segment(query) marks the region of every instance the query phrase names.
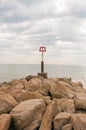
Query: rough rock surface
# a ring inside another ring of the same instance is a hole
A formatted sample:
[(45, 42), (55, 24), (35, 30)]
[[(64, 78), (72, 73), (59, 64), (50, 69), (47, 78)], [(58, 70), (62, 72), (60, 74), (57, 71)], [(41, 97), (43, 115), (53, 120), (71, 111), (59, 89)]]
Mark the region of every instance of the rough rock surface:
[(42, 119), (42, 116), (44, 112), (46, 107), (45, 102), (41, 99), (32, 99), (34, 100), (30, 100), (24, 101), (15, 107), (11, 112), (12, 118), (15, 128), (15, 129), (19, 130), (23, 129), (24, 130), (34, 130), (39, 127), (40, 124)]
[(62, 129), (62, 128), (64, 125), (69, 123), (69, 118), (70, 120), (71, 114), (70, 113), (62, 112), (58, 114), (57, 114), (55, 118), (54, 119), (54, 126), (55, 130), (59, 130)]
[(39, 78), (33, 78), (27, 82), (25, 86), (25, 89), (29, 91), (33, 92), (39, 89), (42, 85), (42, 80)]
[(61, 109), (61, 111), (71, 113), (75, 113), (75, 107), (73, 99), (63, 98), (59, 100)]
[(40, 129), (38, 130), (48, 130), (52, 129), (53, 125), (52, 127), (52, 121), (54, 117), (57, 113), (56, 102), (56, 100), (52, 100), (52, 102), (48, 104), (48, 105), (44, 114), (42, 120), (40, 127)]
[(14, 108), (17, 104), (17, 103), (14, 98), (10, 95), (0, 91), (0, 114), (5, 113), (7, 113), (11, 111), (13, 107)]
[(9, 114), (4, 114), (0, 115), (0, 130), (8, 130), (10, 126), (11, 120), (11, 115)]
[(73, 125), (74, 129), (75, 130), (86, 130), (86, 114), (73, 114), (71, 117), (71, 121)]
[[(86, 90), (83, 86), (81, 82), (73, 82), (71, 78), (53, 78), (49, 79), (49, 78), (46, 79), (42, 77), (34, 76), (26, 76), (28, 77), (24, 78), (18, 80), (16, 79), (10, 82), (5, 82), (1, 84), (0, 85), (0, 121), (1, 125), (0, 126), (0, 130), (61, 130), (86, 130)], [(8, 114), (6, 115), (2, 114), (4, 113)]]
[(74, 99), (76, 109), (81, 110), (82, 110), (86, 111), (86, 93), (82, 92), (84, 93), (81, 92), (80, 93), (76, 93), (76, 95)]
[(58, 82), (51, 83), (50, 90), (49, 90), (53, 98), (73, 98), (74, 97), (74, 93), (72, 92), (70, 87), (68, 87), (65, 85), (64, 84), (64, 83), (57, 81)]
[(72, 130), (72, 124), (66, 124), (66, 125), (62, 127), (62, 130)]

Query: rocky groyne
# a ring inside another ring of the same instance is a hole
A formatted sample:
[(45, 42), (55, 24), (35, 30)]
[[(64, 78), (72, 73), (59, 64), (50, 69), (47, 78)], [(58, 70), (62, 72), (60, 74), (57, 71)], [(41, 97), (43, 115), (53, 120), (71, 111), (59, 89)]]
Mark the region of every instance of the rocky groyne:
[(45, 79), (40, 77), (34, 76), (29, 76), (27, 77), (22, 79), (16, 80), (14, 80), (10, 82), (1, 84), (0, 87), (0, 130), (86, 130), (86, 89), (84, 89), (82, 83), (80, 82), (74, 82), (69, 78), (57, 78)]

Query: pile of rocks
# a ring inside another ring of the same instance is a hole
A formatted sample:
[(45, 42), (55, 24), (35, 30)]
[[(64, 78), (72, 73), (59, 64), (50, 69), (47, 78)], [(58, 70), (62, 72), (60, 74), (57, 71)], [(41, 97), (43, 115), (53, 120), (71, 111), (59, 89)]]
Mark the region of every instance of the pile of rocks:
[(86, 130), (86, 91), (83, 87), (82, 83), (80, 82), (74, 82), (69, 78), (56, 78), (46, 79), (39, 77), (33, 76), (29, 76), (27, 77), (22, 79), (16, 80), (14, 80), (10, 82), (1, 84), (0, 87), (0, 130)]

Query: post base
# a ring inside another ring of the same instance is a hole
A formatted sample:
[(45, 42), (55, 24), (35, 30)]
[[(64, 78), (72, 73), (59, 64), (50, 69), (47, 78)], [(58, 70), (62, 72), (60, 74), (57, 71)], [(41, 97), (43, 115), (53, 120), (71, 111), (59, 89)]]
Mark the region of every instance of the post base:
[(47, 75), (47, 73), (38, 73), (38, 77), (48, 78)]

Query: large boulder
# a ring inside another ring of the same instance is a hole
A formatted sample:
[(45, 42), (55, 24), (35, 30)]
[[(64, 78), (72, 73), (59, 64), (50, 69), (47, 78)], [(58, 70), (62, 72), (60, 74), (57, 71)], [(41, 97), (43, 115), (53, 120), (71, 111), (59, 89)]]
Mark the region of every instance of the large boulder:
[(7, 113), (11, 111), (12, 109), (13, 108), (18, 104), (14, 98), (10, 95), (0, 91), (0, 114), (5, 113)]
[(4, 114), (0, 115), (0, 130), (8, 130), (10, 126), (11, 120), (11, 115), (9, 114)]
[(55, 130), (59, 130), (63, 128), (62, 127), (66, 124), (69, 123), (69, 118), (70, 120), (71, 114), (70, 113), (62, 112), (58, 114), (57, 114), (55, 118), (54, 119), (54, 128)]
[(46, 103), (47, 104), (51, 101), (49, 96), (44, 96), (37, 92), (32, 92), (25, 90), (15, 90), (13, 94), (13, 97), (17, 100), (15, 101), (19, 102), (32, 99), (43, 99)]
[(50, 93), (53, 98), (67, 98), (65, 97), (69, 98), (73, 98), (74, 97), (74, 93), (72, 92), (71, 87), (68, 87), (66, 83), (65, 85), (64, 83), (60, 81), (55, 81), (57, 82), (51, 82), (50, 89), (49, 88)]
[(76, 93), (74, 100), (75, 104), (75, 108), (78, 110), (82, 110), (86, 111), (86, 93), (80, 92), (82, 93)]
[(39, 78), (33, 78), (29, 80), (25, 85), (25, 89), (29, 91), (33, 92), (39, 89), (42, 85), (42, 80)]
[(86, 130), (86, 114), (74, 114), (72, 115), (71, 116), (71, 121), (74, 128), (74, 130)]
[(9, 94), (14, 97), (14, 99), (18, 102), (22, 101), (27, 99), (28, 91), (23, 89), (24, 86), (20, 83), (14, 86), (8, 86), (3, 88), (2, 86), (1, 91), (2, 91)]
[[(75, 107), (74, 100), (72, 99), (65, 98), (61, 98), (59, 101), (59, 102), (61, 109), (62, 112), (75, 113)], [(57, 100), (58, 100), (58, 99), (57, 98)]]
[(66, 98), (62, 98), (60, 99), (56, 99), (56, 108), (60, 111), (58, 112), (63, 112), (72, 113), (70, 114), (75, 113), (75, 106), (74, 101), (75, 100)]
[(41, 99), (34, 99), (30, 100), (24, 101), (18, 105), (13, 109), (12, 109), (11, 113), (14, 126), (15, 129), (18, 130), (22, 130), (20, 129), (27, 130), (36, 130), (40, 125), (42, 118), (44, 112), (46, 107), (45, 102)]
[(52, 100), (52, 102), (48, 104), (48, 107), (47, 105), (46, 110), (43, 116), (41, 124), (39, 130), (51, 130), (53, 126), (52, 127), (52, 122), (54, 117), (57, 113), (56, 102), (56, 100)]

